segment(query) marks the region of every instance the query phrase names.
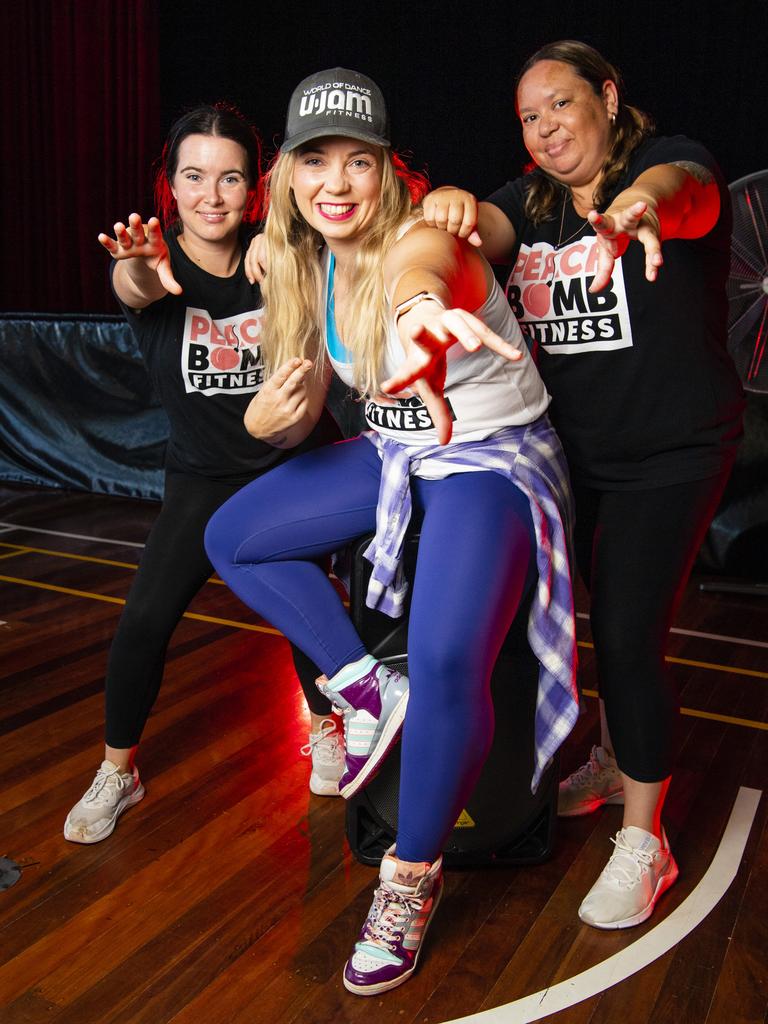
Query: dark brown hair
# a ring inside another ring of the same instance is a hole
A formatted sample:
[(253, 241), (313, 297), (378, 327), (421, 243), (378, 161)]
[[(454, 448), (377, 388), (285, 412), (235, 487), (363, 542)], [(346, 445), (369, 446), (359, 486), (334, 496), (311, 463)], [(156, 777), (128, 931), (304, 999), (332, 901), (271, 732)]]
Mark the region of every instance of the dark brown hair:
[(179, 149), (185, 138), (196, 134), (230, 139), (241, 146), (246, 156), (246, 172), (248, 188), (248, 197), (243, 219), (247, 223), (252, 223), (260, 219), (262, 213), (263, 195), (263, 185), (261, 169), (261, 143), (256, 131), (233, 105), (223, 102), (210, 105), (202, 105), (188, 111), (178, 118), (171, 127), (164, 145), (154, 184), (155, 208), (164, 228), (169, 227), (178, 217), (178, 210), (171, 189), (172, 181), (177, 169)]
[[(536, 64), (545, 60), (555, 61), (569, 65), (577, 75), (589, 84), (597, 96), (601, 98), (604, 81), (611, 80), (616, 86), (619, 102), (614, 128), (614, 137), (603, 167), (600, 180), (593, 196), (594, 207), (599, 208), (605, 204), (627, 166), (631, 154), (644, 138), (653, 132), (653, 122), (644, 112), (623, 101), (623, 83), (619, 71), (596, 50), (587, 44), (576, 40), (561, 40), (546, 45), (537, 51), (525, 62), (518, 75), (515, 85), (516, 95), (523, 76)], [(525, 214), (535, 224), (551, 218), (562, 197), (562, 186), (532, 163), (525, 169), (532, 172), (527, 180)]]

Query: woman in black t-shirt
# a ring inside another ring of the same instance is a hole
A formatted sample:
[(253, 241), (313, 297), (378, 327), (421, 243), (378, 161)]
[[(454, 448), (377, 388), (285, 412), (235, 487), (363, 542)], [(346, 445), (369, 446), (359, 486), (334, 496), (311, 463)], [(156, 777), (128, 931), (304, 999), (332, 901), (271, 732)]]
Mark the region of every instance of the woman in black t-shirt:
[[(170, 130), (156, 184), (156, 198), (164, 221), (172, 225), (165, 234), (155, 216), (145, 224), (137, 213), (115, 226), (115, 238), (102, 234), (98, 239), (112, 257), (112, 288), (135, 334), (170, 426), (163, 505), (150, 533), (111, 648), (106, 679), (106, 742), (104, 760), (89, 788), (67, 817), (63, 835), (72, 842), (95, 843), (111, 835), (119, 815), (145, 795), (133, 760), (143, 728), (160, 687), (168, 641), (193, 597), (213, 571), (202, 544), (205, 525), (215, 510), (245, 484), (293, 454), (339, 438), (326, 415), (315, 428), (324, 393), (301, 360), (289, 361), (265, 381), (259, 342), (262, 304), (259, 289), (244, 276), (244, 254), (249, 233), (242, 226), (258, 216), (261, 196), (258, 137), (237, 112), (221, 106), (197, 108), (181, 117)], [(310, 710), (311, 791), (336, 796), (343, 765), (341, 736), (329, 702), (313, 684), (320, 671), (296, 648), (294, 660)]]
[(728, 193), (716, 164), (703, 147), (683, 137), (653, 138), (646, 115), (623, 102), (619, 73), (598, 53), (581, 42), (563, 41), (545, 46), (526, 63), (518, 79), (516, 98), (525, 143), (533, 160), (527, 176), (507, 184), (479, 206), (471, 194), (452, 188), (439, 189), (424, 201), (425, 220), (477, 243), (491, 261), (512, 263), (506, 292), (536, 355), (538, 366), (553, 400), (550, 412), (568, 458), (576, 501), (576, 558), (591, 597), (591, 620), (601, 697), (601, 745), (593, 747), (588, 763), (560, 784), (559, 814), (584, 815), (606, 803), (624, 803), (624, 820), (611, 859), (578, 911), (583, 922), (602, 928), (628, 927), (645, 920), (678, 873), (660, 819), (674, 759), (678, 701), (664, 664), (666, 636), (679, 598), (730, 471), (740, 433), (741, 386), (725, 350), (730, 221)]

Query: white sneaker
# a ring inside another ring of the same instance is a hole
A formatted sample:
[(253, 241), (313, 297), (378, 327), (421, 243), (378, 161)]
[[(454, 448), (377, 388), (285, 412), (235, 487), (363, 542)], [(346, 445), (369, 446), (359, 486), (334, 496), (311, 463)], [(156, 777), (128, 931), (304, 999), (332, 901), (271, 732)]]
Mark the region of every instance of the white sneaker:
[(118, 817), (128, 808), (139, 802), (146, 795), (136, 767), (130, 772), (123, 772), (110, 761), (104, 760), (97, 772), (94, 781), (82, 798), (71, 810), (64, 824), (64, 837), (71, 842), (90, 844), (98, 842), (108, 837), (114, 830)]
[(593, 746), (587, 763), (575, 771), (559, 784), (558, 806), (558, 815), (563, 817), (587, 815), (605, 804), (624, 804), (623, 782), (615, 758), (611, 756), (600, 746)]
[(627, 826), (619, 831), (613, 841), (615, 848), (605, 868), (579, 908), (579, 916), (582, 921), (596, 928), (609, 929), (627, 928), (645, 921), (651, 914), (658, 899), (678, 878), (678, 869), (663, 830), (661, 841), (651, 833), (634, 826)]
[(320, 731), (310, 732), (307, 744), (301, 748), (301, 755), (312, 757), (312, 770), (309, 782), (310, 791), (316, 795), (339, 796), (339, 781), (343, 773), (345, 764), (344, 750), (341, 740), (341, 735), (332, 719), (324, 719), (320, 724)]

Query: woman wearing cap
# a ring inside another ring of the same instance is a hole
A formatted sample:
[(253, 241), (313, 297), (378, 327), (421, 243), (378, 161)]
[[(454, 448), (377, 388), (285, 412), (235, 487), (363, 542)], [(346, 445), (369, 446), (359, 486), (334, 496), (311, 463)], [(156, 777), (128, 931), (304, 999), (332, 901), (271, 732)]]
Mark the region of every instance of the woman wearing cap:
[(580, 919), (599, 928), (625, 928), (647, 919), (660, 895), (675, 881), (678, 871), (660, 821), (676, 750), (677, 693), (663, 662), (667, 633), (692, 563), (722, 492), (740, 435), (741, 387), (725, 350), (730, 231), (728, 193), (715, 162), (703, 146), (681, 136), (654, 138), (646, 115), (622, 101), (620, 75), (598, 52), (581, 42), (566, 40), (548, 45), (528, 59), (517, 81), (516, 100), (525, 142), (535, 164), (528, 175), (504, 186), (478, 207), (473, 196), (455, 189), (437, 190), (425, 203), (425, 218), (465, 237), (477, 227), (485, 256), (513, 262), (507, 295), (536, 348), (538, 364), (553, 401), (551, 414), (564, 443), (576, 494), (576, 557), (591, 594), (591, 619), (601, 697), (601, 745), (594, 748), (587, 763), (561, 784), (559, 811), (566, 816), (586, 814), (605, 804), (624, 804), (623, 823), (607, 866), (580, 906)]
[[(467, 244), (424, 225), (409, 193), (408, 174), (390, 148), (384, 101), (375, 82), (338, 67), (302, 81), (291, 99), (284, 145), (269, 175), (265, 355), (274, 366), (293, 356), (314, 362), (314, 385), (321, 393), (331, 366), (364, 395), (369, 431), (356, 439), (301, 457), (242, 490), (212, 518), (205, 539), (217, 571), (243, 600), (286, 633), (326, 674), (323, 690), (344, 711), (347, 758), (340, 792), (349, 797), (369, 780), (403, 726), (398, 841), (383, 859), (373, 904), (343, 976), (348, 990), (369, 996), (399, 985), (410, 976), (441, 892), (441, 849), (474, 786), (491, 743), (494, 719), (488, 684), (497, 653), (526, 590), (535, 587), (528, 635), (542, 665), (533, 784), (575, 720), (573, 615), (566, 542), (569, 511), (568, 485), (558, 441), (546, 418), (548, 397), (521, 341), (518, 327), (484, 260)], [(409, 681), (369, 656), (331, 584), (311, 560), (375, 529), (367, 555), (374, 565), (367, 603), (396, 616), (401, 611), (405, 587), (398, 564), (412, 505), (423, 517), (409, 619)]]
[[(106, 677), (106, 740), (104, 759), (87, 791), (67, 815), (63, 835), (72, 842), (92, 844), (111, 836), (120, 815), (145, 796), (134, 761), (138, 743), (161, 684), (168, 643), (186, 608), (213, 571), (203, 546), (203, 531), (212, 512), (247, 481), (289, 457), (297, 444), (305, 451), (339, 436), (330, 422), (315, 427), (322, 404), (304, 419), (306, 399), (301, 383), (307, 368), (288, 361), (265, 381), (260, 351), (261, 303), (260, 290), (244, 277), (244, 254), (250, 232), (244, 226), (258, 217), (262, 191), (258, 136), (234, 109), (219, 105), (198, 107), (186, 113), (171, 127), (156, 181), (156, 201), (168, 229), (164, 234), (156, 217), (144, 225), (138, 213), (115, 225), (115, 238), (100, 234), (99, 240), (112, 257), (112, 287), (134, 333), (170, 425), (163, 504), (151, 530), (111, 648)], [(329, 703), (315, 688), (316, 668), (295, 650), (297, 670), (310, 708), (311, 790), (336, 796), (343, 762), (336, 723)], [(243, 413), (250, 417), (252, 437), (243, 428)]]

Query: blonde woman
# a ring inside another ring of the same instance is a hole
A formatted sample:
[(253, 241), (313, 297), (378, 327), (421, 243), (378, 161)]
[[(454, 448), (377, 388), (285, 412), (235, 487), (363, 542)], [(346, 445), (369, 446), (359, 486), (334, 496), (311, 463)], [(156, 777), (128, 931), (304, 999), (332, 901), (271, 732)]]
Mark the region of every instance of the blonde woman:
[[(542, 663), (534, 781), (575, 720), (573, 616), (566, 546), (570, 494), (560, 446), (545, 416), (549, 398), (521, 341), (518, 327), (483, 258), (468, 244), (424, 224), (412, 202), (421, 189), (391, 152), (383, 97), (374, 81), (338, 67), (311, 76), (298, 86), (290, 102), (285, 141), (269, 178), (265, 352), (275, 367), (295, 359), (296, 416), (285, 432), (305, 430), (332, 367), (364, 396), (368, 431), (357, 438), (301, 457), (242, 490), (213, 517), (207, 530), (207, 550), (220, 575), (244, 601), (288, 635), (326, 674), (323, 690), (344, 713), (346, 765), (339, 790), (348, 797), (368, 782), (403, 726), (399, 826), (396, 846), (384, 856), (373, 904), (343, 975), (346, 988), (361, 995), (374, 995), (403, 983), (411, 975), (442, 889), (441, 849), (477, 779), (492, 740), (493, 716), (488, 684), (497, 653), (524, 594), (536, 586), (528, 633)], [(398, 568), (401, 548), (412, 507), (423, 516), (409, 620), (409, 680), (370, 657), (329, 581), (313, 560), (368, 532), (377, 531), (366, 555), (374, 563), (367, 603), (392, 615), (401, 614), (406, 585)]]

